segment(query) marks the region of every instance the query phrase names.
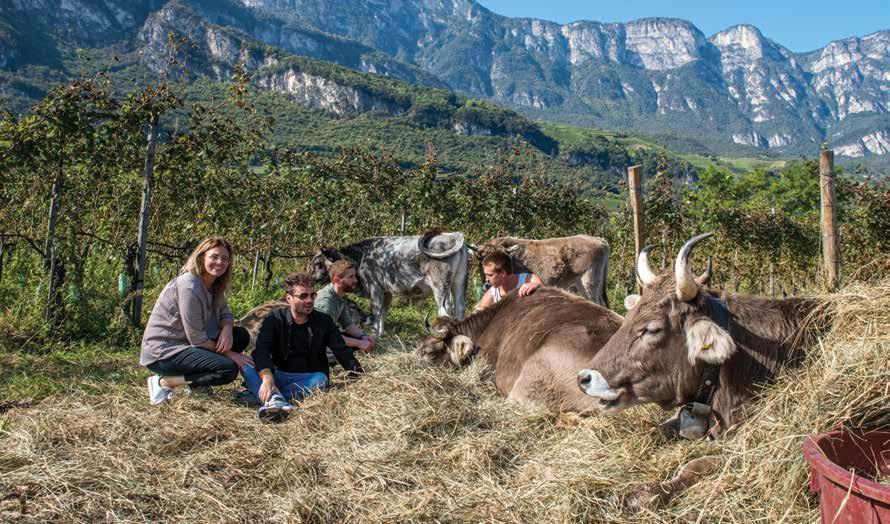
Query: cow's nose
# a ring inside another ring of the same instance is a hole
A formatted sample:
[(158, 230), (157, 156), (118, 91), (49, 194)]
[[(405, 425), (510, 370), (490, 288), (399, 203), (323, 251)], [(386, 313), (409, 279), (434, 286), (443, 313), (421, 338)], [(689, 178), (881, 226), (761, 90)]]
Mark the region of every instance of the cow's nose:
[(578, 385), (583, 388), (589, 385), (591, 381), (591, 374), (588, 370), (584, 369), (579, 372), (578, 381)]

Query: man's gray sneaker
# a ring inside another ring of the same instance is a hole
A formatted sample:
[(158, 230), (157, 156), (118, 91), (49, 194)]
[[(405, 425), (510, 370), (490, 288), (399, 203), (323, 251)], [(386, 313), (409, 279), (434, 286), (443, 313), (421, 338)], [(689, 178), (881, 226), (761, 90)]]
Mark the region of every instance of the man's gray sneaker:
[(288, 402), (279, 394), (274, 394), (269, 400), (258, 409), (257, 413), (257, 417), (262, 420), (270, 422), (279, 422), (286, 419), (293, 406)]
[(151, 405), (159, 405), (169, 400), (173, 395), (173, 391), (163, 387), (160, 383), (160, 377), (157, 375), (152, 375), (147, 382), (150, 401)]

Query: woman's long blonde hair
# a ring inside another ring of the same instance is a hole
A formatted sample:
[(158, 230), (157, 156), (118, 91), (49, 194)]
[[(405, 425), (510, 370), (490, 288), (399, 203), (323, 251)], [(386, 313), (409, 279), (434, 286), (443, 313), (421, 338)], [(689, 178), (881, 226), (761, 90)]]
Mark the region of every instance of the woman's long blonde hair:
[(182, 273), (188, 272), (194, 275), (201, 277), (205, 274), (204, 263), (204, 257), (206, 252), (217, 247), (225, 247), (229, 254), (229, 264), (225, 273), (220, 277), (216, 278), (210, 289), (215, 304), (221, 304), (220, 299), (224, 297), (226, 292), (229, 287), (234, 263), (234, 253), (231, 244), (221, 237), (208, 237), (199, 243), (190, 256), (181, 270)]

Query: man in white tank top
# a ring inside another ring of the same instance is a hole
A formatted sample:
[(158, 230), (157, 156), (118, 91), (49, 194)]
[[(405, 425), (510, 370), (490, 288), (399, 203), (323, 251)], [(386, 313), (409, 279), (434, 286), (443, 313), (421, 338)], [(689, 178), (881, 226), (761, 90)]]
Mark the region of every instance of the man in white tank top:
[(502, 252), (495, 252), (485, 257), (482, 262), (485, 279), (491, 286), (476, 305), (475, 312), (490, 307), (501, 300), (504, 295), (518, 288), (518, 294), (523, 297), (532, 293), (543, 284), (541, 279), (533, 273), (527, 273), (513, 274), (509, 256)]

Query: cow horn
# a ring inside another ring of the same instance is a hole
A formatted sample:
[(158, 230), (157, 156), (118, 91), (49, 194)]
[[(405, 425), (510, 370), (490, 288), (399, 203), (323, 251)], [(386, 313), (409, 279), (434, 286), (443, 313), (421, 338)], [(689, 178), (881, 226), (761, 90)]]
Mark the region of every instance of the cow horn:
[(676, 295), (681, 300), (685, 302), (690, 301), (696, 297), (698, 293), (698, 285), (688, 265), (688, 256), (694, 246), (699, 242), (714, 235), (709, 232), (698, 235), (686, 242), (679, 251), (675, 264)]
[(431, 336), (440, 340), (446, 338), (448, 331), (444, 330), (437, 329), (432, 327), (429, 321), (429, 311), (427, 311), (424, 320), (424, 325), (427, 330)]
[(704, 286), (708, 285), (712, 276), (712, 257), (708, 256), (707, 266), (704, 272), (700, 276), (696, 278), (696, 283), (700, 286)]
[(515, 245), (505, 248), (505, 252), (509, 254), (511, 254), (515, 252), (520, 248), (520, 244), (513, 244)]
[(646, 246), (640, 252), (637, 263), (637, 276), (644, 286), (648, 286), (655, 280), (656, 276), (650, 267), (648, 259), (648, 254), (651, 250), (653, 246)]

